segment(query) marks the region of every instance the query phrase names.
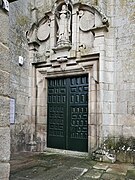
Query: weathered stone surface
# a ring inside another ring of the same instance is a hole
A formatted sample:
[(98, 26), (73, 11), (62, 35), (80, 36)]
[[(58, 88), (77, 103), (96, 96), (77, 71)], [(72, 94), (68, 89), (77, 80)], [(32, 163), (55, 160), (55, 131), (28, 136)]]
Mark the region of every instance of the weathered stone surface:
[[(10, 24), (9, 37), (10, 59), (11, 62), (10, 67), (10, 92), (11, 96), (15, 99), (15, 124), (11, 124), (11, 150), (12, 152), (25, 150), (27, 145), (30, 140), (30, 120), (28, 116), (30, 113), (28, 106), (29, 102), (29, 65), (28, 52), (28, 48), (26, 36), (26, 33), (29, 29), (29, 25), (30, 23), (29, 18), (30, 16), (29, 1), (17, 1), (15, 2), (10, 4), (10, 9), (9, 16)], [(24, 58), (24, 62), (23, 66), (19, 66), (19, 56), (21, 56)]]
[[(10, 5), (10, 13), (9, 11), (10, 25), (9, 37), (10, 45), (10, 61), (8, 57), (9, 49), (7, 44), (8, 26), (8, 16), (0, 9), (1, 27), (3, 27), (0, 33), (0, 87), (0, 94), (10, 97), (10, 96), (16, 100), (15, 125), (12, 125), (12, 130), (11, 134), (13, 151), (24, 150), (28, 141), (37, 139), (38, 149), (42, 150), (46, 147), (47, 133), (47, 77), (72, 76), (77, 73), (82, 74), (86, 73), (89, 74), (89, 94), (88, 111), (89, 115), (88, 124), (88, 148), (94, 147), (100, 144), (105, 137), (110, 136), (118, 137), (121, 135), (128, 136), (130, 135), (135, 136), (134, 122), (135, 108), (135, 77), (134, 75), (135, 63), (134, 59), (135, 55), (135, 45), (134, 10), (134, 2), (129, 0), (125, 1), (120, 1), (114, 2), (110, 0), (106, 1), (99, 0), (97, 1), (93, 0), (89, 2), (85, 0), (82, 1), (82, 4), (78, 5), (79, 1), (77, 0), (72, 1), (73, 5), (68, 5), (68, 12), (71, 17), (64, 16), (63, 23), (65, 23), (71, 18), (71, 23), (68, 30), (71, 34), (68, 37), (71, 42), (71, 47), (66, 47), (56, 48), (58, 40), (60, 36), (60, 30), (61, 26), (56, 21), (60, 17), (56, 18), (56, 14), (61, 12), (62, 4), (49, 0), (45, 1), (41, 0), (31, 1), (31, 5), (28, 1), (17, 1)], [(38, 38), (40, 41), (36, 49), (33, 41), (32, 47), (33, 51), (28, 52), (28, 46), (25, 32), (31, 29), (34, 34), (34, 39)], [(1, 127), (8, 125), (9, 111), (9, 106), (5, 104), (4, 108), (0, 108), (2, 116), (0, 117)], [(23, 66), (19, 66), (18, 59), (20, 55), (24, 57), (24, 62)], [(45, 20), (46, 16), (49, 20), (49, 25)], [(98, 58), (94, 58), (93, 54), (98, 54)], [(31, 62), (40, 63), (35, 65), (30, 64)], [(81, 11), (85, 12), (83, 17)]]
[(92, 167), (98, 170), (105, 170), (105, 172), (108, 168), (109, 167), (108, 164), (98, 163), (94, 166)]
[(84, 174), (84, 178), (98, 179), (100, 179), (101, 176), (103, 172), (104, 171), (100, 170), (93, 169), (89, 171)]
[(0, 69), (0, 94), (2, 94), (8, 96), (9, 96), (10, 92), (10, 84), (9, 86), (10, 80), (10, 74), (8, 72), (2, 71)]
[(0, 19), (2, 19), (2, 21), (0, 21), (0, 26), (2, 27), (0, 33), (0, 37), (1, 41), (0, 42), (6, 46), (8, 45), (8, 38), (6, 37), (8, 37), (9, 23), (8, 14), (6, 13), (0, 8)]
[(9, 98), (7, 97), (0, 96), (0, 127), (4, 127), (9, 126), (9, 117), (10, 113), (9, 115), (10, 109), (9, 102)]
[(0, 180), (9, 180), (10, 166), (10, 164), (8, 163), (0, 163)]
[(4, 161), (3, 162), (5, 161), (8, 162), (10, 158), (10, 131), (9, 127), (0, 127), (0, 142), (1, 140), (0, 147), (0, 161)]
[(0, 28), (1, 26), (0, 35), (0, 180), (8, 180), (9, 178), (9, 176), (10, 166), (8, 162), (10, 158), (10, 137), (9, 118), (9, 113), (10, 111), (9, 106), (10, 86), (9, 87), (10, 81), (10, 69), (9, 50), (8, 43), (9, 43), (8, 39), (9, 29), (9, 19), (7, 11), (3, 10), (0, 6)]

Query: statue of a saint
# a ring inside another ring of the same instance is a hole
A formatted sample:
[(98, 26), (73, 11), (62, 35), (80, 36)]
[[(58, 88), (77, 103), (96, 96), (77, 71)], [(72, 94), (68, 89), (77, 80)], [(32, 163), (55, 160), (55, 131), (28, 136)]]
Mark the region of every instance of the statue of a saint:
[(70, 40), (69, 38), (71, 34), (71, 28), (70, 30), (71, 20), (71, 12), (68, 10), (67, 5), (63, 4), (65, 5), (62, 5), (62, 7), (61, 11), (60, 11), (56, 14), (56, 18), (58, 26), (58, 39), (57, 43), (58, 47), (60, 45), (66, 45), (70, 44)]

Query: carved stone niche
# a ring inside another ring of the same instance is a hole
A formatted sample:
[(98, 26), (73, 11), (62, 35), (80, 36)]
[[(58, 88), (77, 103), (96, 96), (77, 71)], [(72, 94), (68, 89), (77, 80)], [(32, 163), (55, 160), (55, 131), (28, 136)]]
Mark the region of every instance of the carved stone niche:
[(63, 2), (58, 4), (55, 10), (55, 30), (56, 28), (55, 35), (56, 39), (55, 40), (56, 44), (55, 42), (55, 47), (52, 49), (56, 52), (57, 51), (61, 51), (63, 49), (69, 50), (71, 48), (72, 40), (72, 7), (70, 3), (67, 3)]

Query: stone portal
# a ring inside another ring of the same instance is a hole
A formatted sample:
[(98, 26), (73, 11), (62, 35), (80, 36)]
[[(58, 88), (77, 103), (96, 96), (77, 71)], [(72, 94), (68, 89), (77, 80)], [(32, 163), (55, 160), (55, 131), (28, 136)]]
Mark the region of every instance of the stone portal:
[(39, 151), (49, 147), (54, 148), (62, 149), (85, 152), (89, 152), (97, 147), (99, 141), (98, 136), (98, 129), (99, 123), (97, 113), (98, 115), (98, 110), (97, 105), (98, 97), (99, 67), (100, 53), (99, 48), (101, 39), (104, 40), (104, 35), (107, 31), (107, 23), (103, 23), (102, 20), (103, 15), (99, 11), (93, 7), (79, 3), (74, 5), (70, 1), (66, 3), (62, 1), (56, 3), (52, 12), (47, 12), (42, 18), (32, 25), (29, 33), (28, 31), (28, 36), (32, 66), (31, 67), (32, 84), (31, 82), (32, 89), (31, 93), (35, 104), (35, 113), (31, 120), (35, 122), (33, 125), (33, 130), (36, 130), (35, 135), (37, 139), (37, 147)]

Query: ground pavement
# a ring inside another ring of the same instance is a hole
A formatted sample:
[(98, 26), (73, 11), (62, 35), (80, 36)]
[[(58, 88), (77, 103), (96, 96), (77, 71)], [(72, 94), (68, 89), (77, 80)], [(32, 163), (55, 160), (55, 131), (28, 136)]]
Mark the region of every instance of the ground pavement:
[(16, 154), (11, 157), (11, 167), (10, 180), (90, 180), (94, 179), (105, 180), (135, 180), (135, 167), (133, 164), (119, 163), (118, 162), (113, 164), (109, 163), (104, 163), (93, 161), (88, 157), (78, 157), (66, 155), (61, 155), (61, 154), (45, 152), (46, 153), (34, 153), (24, 152), (22, 153)]

